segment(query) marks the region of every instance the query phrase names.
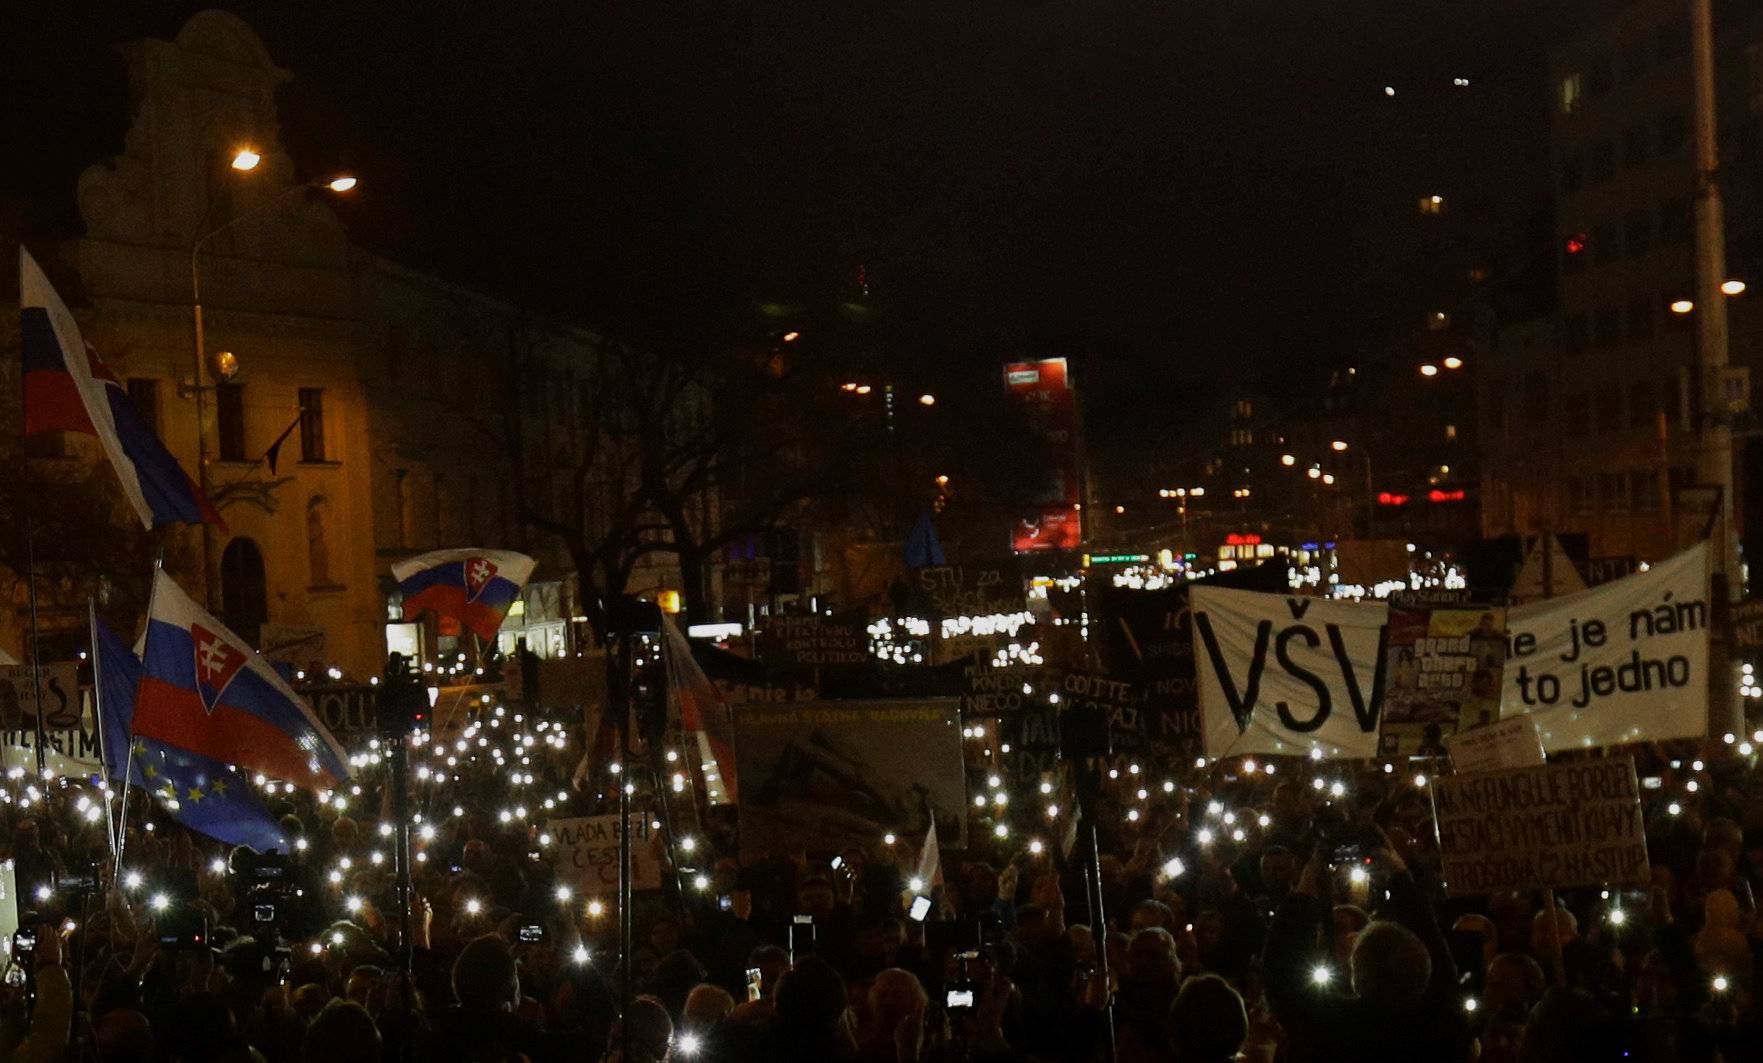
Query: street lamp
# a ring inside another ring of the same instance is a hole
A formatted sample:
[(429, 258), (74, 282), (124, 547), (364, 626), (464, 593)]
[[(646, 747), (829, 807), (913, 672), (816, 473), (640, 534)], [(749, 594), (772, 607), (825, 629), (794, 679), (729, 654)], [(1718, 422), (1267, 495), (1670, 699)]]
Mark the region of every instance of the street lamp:
[(1673, 314), (1686, 315), (1693, 311), (1695, 305), (1692, 299), (1684, 298), (1680, 298), (1670, 303), (1669, 308)]
[(1443, 367), (1448, 370), (1456, 370), (1461, 368), (1464, 363), (1462, 358), (1454, 355), (1445, 357), (1442, 361)]
[[(337, 193), (347, 192), (356, 187), (357, 179), (351, 175), (336, 175), (330, 178), (295, 185), (254, 209), (241, 212), (225, 222), (199, 235), (191, 245), (190, 270), (194, 342), (192, 382), (188, 391), (195, 399), (198, 452), (198, 482), (205, 498), (210, 489), (204, 394), (212, 387), (203, 383), (207, 361), (199, 266), (199, 256), (204, 246), (215, 237), (245, 220), (261, 216), (278, 207), (287, 198), (309, 189), (322, 187)], [(214, 609), (212, 525), (204, 520), (202, 530), (204, 600), (210, 609)], [(237, 172), (253, 171), (261, 161), (261, 154), (250, 148), (242, 148), (234, 156), (230, 166)], [(239, 370), (237, 358), (228, 350), (217, 355), (216, 374), (223, 381), (230, 380)]]
[(1294, 454), (1287, 453), (1281, 455), (1280, 461), (1282, 466), (1289, 467), (1295, 466), (1297, 458)]
[(1347, 450), (1349, 445), (1346, 441), (1337, 439), (1331, 442), (1331, 449), (1337, 452), (1343, 452)]
[(1436, 376), (1439, 370), (1438, 366), (1430, 363), (1426, 363), (1419, 366), (1419, 371), (1422, 376), (1430, 378)]

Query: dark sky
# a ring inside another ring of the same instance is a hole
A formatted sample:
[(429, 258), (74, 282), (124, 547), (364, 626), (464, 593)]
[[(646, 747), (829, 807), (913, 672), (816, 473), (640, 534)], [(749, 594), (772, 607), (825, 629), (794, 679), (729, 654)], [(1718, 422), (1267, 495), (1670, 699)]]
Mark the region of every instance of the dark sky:
[[(1351, 355), (1375, 314), (1360, 290), (1356, 228), (1375, 223), (1382, 159), (1391, 152), (1382, 86), (1430, 92), (1465, 74), (1492, 103), (1544, 92), (1537, 57), (1568, 16), (1502, 0), (1165, 0), (1155, 3), (851, 2), (847, 0), (423, 3), (250, 0), (221, 4), (249, 20), (296, 79), (283, 94), (284, 137), (310, 171), (345, 163), (363, 176), (348, 218), (362, 240), (411, 264), (540, 303), (595, 326), (648, 337), (726, 335), (755, 326), (762, 301), (828, 305), (848, 296), (863, 264), (887, 356), (917, 366), (986, 365), (1015, 350), (1096, 352), (1102, 387), (1176, 396), (1221, 376), (1304, 368)], [(28, 14), (2, 58), (12, 61), (4, 142), (53, 167), (120, 135), (108, 43), (145, 32), (168, 37), (195, 4), (67, 0)], [(1513, 137), (1540, 136), (1514, 116)]]

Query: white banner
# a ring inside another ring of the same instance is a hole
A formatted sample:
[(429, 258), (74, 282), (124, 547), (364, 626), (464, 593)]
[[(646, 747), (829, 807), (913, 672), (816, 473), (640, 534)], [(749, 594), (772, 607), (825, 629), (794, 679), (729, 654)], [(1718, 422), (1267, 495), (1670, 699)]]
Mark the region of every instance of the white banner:
[(1705, 542), (1637, 574), (1586, 591), (1512, 608), (1508, 614), (1508, 651), (1501, 702), (1501, 718), (1530, 714), (1548, 752), (1705, 735), (1707, 723), (1709, 612), (1707, 588), (1708, 547)]
[(1378, 755), (1379, 725), (1383, 708), (1388, 609), (1383, 603), (1357, 603), (1197, 586), (1190, 592), (1205, 755), (1213, 758), (1246, 754), (1306, 754), (1318, 749), (1324, 757), (1369, 758)]

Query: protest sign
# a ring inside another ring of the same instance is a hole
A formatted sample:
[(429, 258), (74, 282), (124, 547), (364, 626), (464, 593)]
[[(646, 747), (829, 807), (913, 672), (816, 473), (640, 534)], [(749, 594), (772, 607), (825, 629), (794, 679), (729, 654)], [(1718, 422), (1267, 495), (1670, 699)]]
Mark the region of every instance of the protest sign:
[(1433, 788), (1442, 857), (1442, 875), (1448, 896), (1471, 896), (1511, 890), (1550, 889), (1578, 886), (1649, 886), (1650, 878), (1644, 826), (1632, 758), (1624, 757), (1434, 778)]
[[(617, 814), (549, 820), (546, 828), (554, 847), (554, 869), (558, 880), (571, 885), (584, 895), (591, 897), (613, 894), (618, 889), (620, 843)], [(632, 890), (660, 889), (662, 864), (658, 848), (660, 835), (651, 833), (648, 815), (633, 812), (629, 819), (632, 855)]]
[(1752, 598), (1732, 604), (1730, 612), (1732, 633), (1732, 646), (1735, 652), (1752, 653), (1763, 649), (1763, 599)]
[(760, 654), (768, 663), (814, 667), (826, 665), (859, 665), (869, 662), (869, 637), (865, 622), (855, 619), (838, 619), (816, 615), (802, 616), (779, 616), (771, 619), (760, 635)]
[(898, 615), (918, 616), (932, 621), (948, 618), (1024, 612), (1027, 606), (1020, 567), (1012, 558), (988, 565), (930, 566), (909, 570), (902, 575), (896, 611)]
[(1102, 621), (1095, 626), (1100, 649), (1108, 674), (1132, 680), (1142, 692), (1143, 740), (1161, 744), (1168, 751), (1197, 749), (1201, 738), (1200, 714), (1196, 696), (1194, 647), (1189, 596), (1193, 586), (1216, 586), (1273, 593), (1288, 587), (1288, 568), (1283, 562), (1268, 561), (1251, 568), (1233, 569), (1197, 583), (1150, 591), (1104, 585), (1097, 591)]
[(1386, 659), (1387, 687), (1379, 750), (1382, 756), (1441, 755), (1445, 737), (1461, 729), (1490, 723), (1498, 718), (1502, 669), (1505, 651), (1503, 610), (1491, 608), (1390, 608)]
[(1384, 604), (1356, 603), (1196, 586), (1191, 593), (1199, 699), (1206, 756), (1215, 758), (1243, 754), (1303, 754), (1319, 749), (1324, 757), (1359, 758), (1376, 756), (1385, 682), (1385, 646), (1388, 611)]
[(1530, 714), (1534, 719), (1546, 750), (1551, 752), (1704, 735), (1707, 722), (1709, 615), (1706, 542), (1640, 573), (1587, 591), (1509, 609), (1507, 651), (1500, 715)]
[(870, 845), (886, 831), (912, 837), (927, 830), (933, 816), (941, 838), (953, 848), (964, 846), (966, 815), (965, 779), (956, 698), (889, 701), (814, 702), (803, 704), (749, 704), (736, 712), (736, 759), (742, 787), (739, 824), (743, 849), (761, 853), (772, 847), (832, 852), (850, 845)]
[[(81, 713), (81, 701), (77, 664), (72, 662), (56, 662), (43, 665), (40, 670), (42, 703), (46, 728), (62, 729), (78, 725)], [(0, 730), (8, 730), (27, 725), (34, 727), (37, 691), (29, 665), (0, 665)]]
[(1488, 725), (1472, 728), (1444, 738), (1443, 742), (1456, 772), (1460, 774), (1542, 765), (1546, 760), (1533, 720), (1527, 716), (1517, 716)]

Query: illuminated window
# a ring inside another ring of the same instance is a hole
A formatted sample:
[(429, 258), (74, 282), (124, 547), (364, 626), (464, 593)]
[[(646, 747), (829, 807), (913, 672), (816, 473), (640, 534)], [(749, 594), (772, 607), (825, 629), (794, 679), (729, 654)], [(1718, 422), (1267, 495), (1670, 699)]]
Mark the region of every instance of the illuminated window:
[(1444, 436), (1447, 442), (1455, 442), (1458, 438), (1458, 430), (1456, 424), (1447, 424), (1444, 429)]
[(1584, 90), (1582, 77), (1578, 72), (1564, 76), (1560, 82), (1558, 100), (1561, 114), (1574, 114), (1584, 102)]
[(1444, 198), (1439, 195), (1428, 195), (1419, 197), (1418, 204), (1419, 212), (1424, 215), (1441, 215), (1444, 211)]

